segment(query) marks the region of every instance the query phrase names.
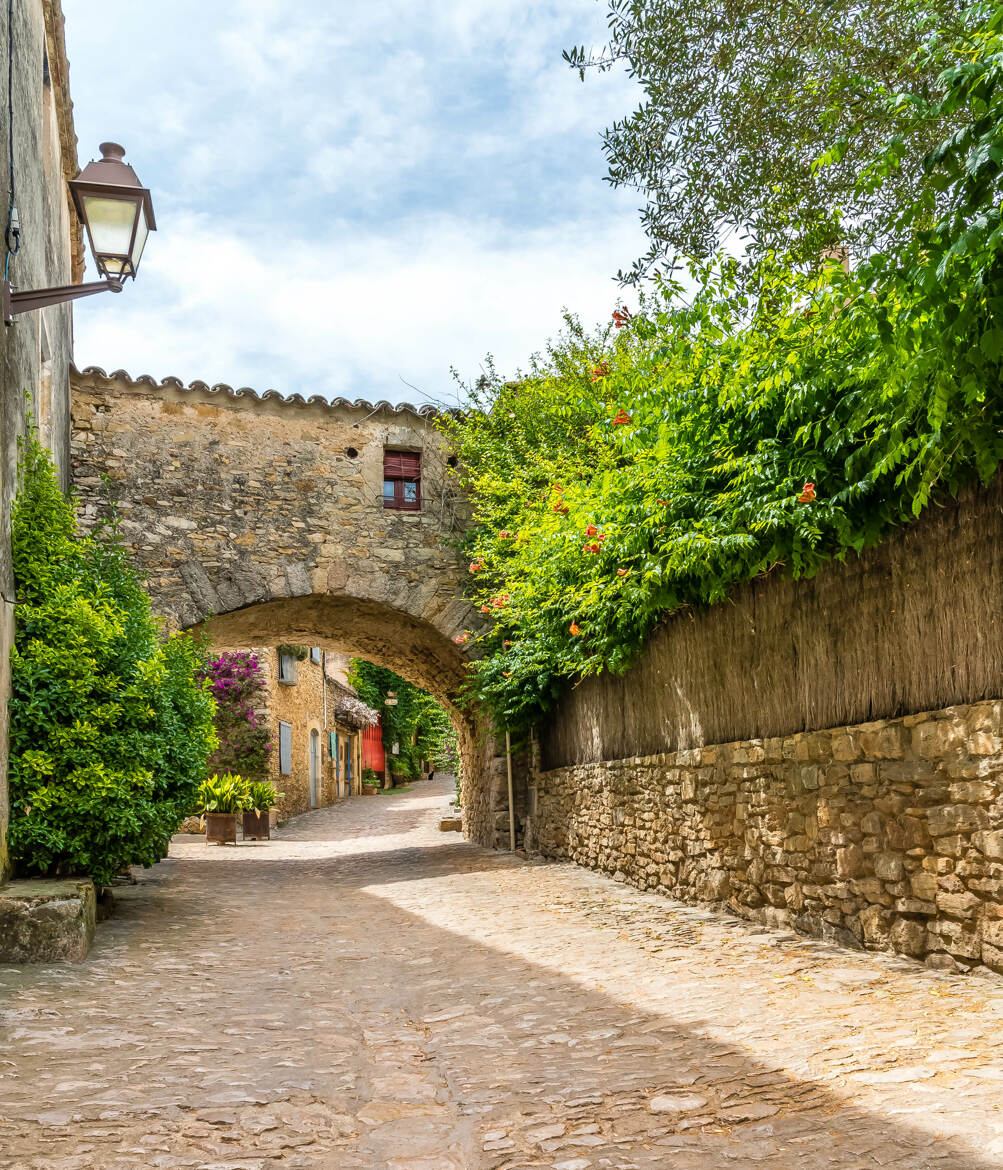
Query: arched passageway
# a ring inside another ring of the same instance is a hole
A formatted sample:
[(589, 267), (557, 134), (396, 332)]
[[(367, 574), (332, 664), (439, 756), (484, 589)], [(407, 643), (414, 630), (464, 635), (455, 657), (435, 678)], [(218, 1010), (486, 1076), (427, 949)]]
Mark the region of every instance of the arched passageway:
[[(209, 628), (215, 644), (228, 647), (299, 643), (330, 649), (375, 661), (431, 692), (449, 711), (459, 731), (467, 835), (482, 844), (494, 844), (500, 807), (506, 803), (505, 764), (474, 713), (458, 705), (466, 669), (482, 620), (464, 598), (465, 567), (457, 546), (467, 519), (449, 474), (449, 452), (431, 408), (280, 395), (141, 377), (89, 368), (73, 377), (73, 474), (82, 525), (93, 526), (115, 506), (123, 538), (153, 600), (154, 607), (174, 629)], [(409, 479), (405, 490), (393, 482), (395, 476)]]

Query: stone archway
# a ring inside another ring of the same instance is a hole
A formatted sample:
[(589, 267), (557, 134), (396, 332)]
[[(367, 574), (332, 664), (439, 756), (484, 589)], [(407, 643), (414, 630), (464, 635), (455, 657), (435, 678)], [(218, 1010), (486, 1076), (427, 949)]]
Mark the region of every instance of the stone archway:
[[(467, 835), (482, 844), (495, 844), (495, 820), (504, 769), (476, 716), (458, 705), (467, 661), (482, 621), (462, 595), (466, 570), (457, 548), (465, 522), (464, 501), (454, 493), (448, 471), (449, 453), (431, 409), (274, 394), (139, 377), (91, 368), (73, 375), (73, 474), (82, 526), (90, 528), (115, 509), (123, 537), (157, 610), (173, 628), (195, 628), (210, 621), (214, 640), (230, 645), (305, 643), (370, 658), (432, 692), (449, 709), (460, 733)], [(420, 457), (422, 507), (415, 512), (387, 509), (383, 500), (384, 454), (403, 450)]]

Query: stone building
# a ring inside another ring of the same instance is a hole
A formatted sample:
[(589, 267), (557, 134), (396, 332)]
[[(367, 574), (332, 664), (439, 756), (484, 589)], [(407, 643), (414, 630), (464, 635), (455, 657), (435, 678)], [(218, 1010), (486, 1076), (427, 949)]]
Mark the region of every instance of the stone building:
[(269, 766), (269, 779), (284, 796), (278, 809), (280, 820), (360, 794), (362, 767), (361, 730), (378, 722), (378, 713), (364, 704), (347, 682), (348, 657), (312, 646), (253, 647), (262, 669), (268, 696), (266, 710), (272, 748)]
[[(72, 206), (66, 181), (76, 177), (78, 166), (63, 30), (63, 17), (59, 0), (25, 0), (14, 6), (12, 29), (7, 28), (6, 5), (0, 19), (0, 43), (7, 45), (9, 30), (13, 45), (11, 94), (15, 199), (20, 225), (20, 249), (9, 261), (10, 280), (18, 289), (34, 289), (79, 282), (83, 273), (82, 231)], [(18, 438), (25, 433), (29, 416), (36, 420), (41, 438), (52, 454), (64, 488), (69, 486), (70, 398), (69, 376), (72, 342), (71, 305), (64, 304), (18, 315), (11, 327), (0, 326), (0, 589), (3, 598), (0, 619), (0, 879), (6, 872), (8, 698), (10, 687), (9, 656), (13, 633), (14, 588), (9, 533), (11, 499), (16, 492)], [(8, 102), (0, 102), (0, 152), (4, 177), (9, 174)]]

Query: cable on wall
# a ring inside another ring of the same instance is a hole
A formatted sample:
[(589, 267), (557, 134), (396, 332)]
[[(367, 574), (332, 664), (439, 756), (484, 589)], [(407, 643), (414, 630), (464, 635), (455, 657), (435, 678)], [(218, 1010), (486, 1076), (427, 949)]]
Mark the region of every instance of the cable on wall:
[(9, 279), (10, 259), (19, 252), (21, 243), (19, 218), (15, 202), (14, 132), (13, 121), (14, 111), (13, 90), (14, 34), (13, 28), (14, 8), (14, 0), (8, 0), (7, 22), (8, 26), (8, 59), (7, 102), (9, 166), (9, 203), (5, 234), (7, 253), (5, 264), (5, 279)]

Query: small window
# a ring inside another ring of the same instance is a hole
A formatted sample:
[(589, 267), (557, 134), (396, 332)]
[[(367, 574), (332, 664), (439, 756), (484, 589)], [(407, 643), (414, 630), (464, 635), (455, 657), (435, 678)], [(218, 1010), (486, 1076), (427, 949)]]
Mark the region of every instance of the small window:
[(292, 775), (292, 725), (286, 722), (279, 721), (279, 770), (282, 775)]
[(321, 649), (318, 647), (312, 647), (310, 650), (310, 661), (315, 664), (320, 664), (321, 660)]
[(385, 508), (404, 511), (421, 511), (421, 497), (420, 454), (407, 452), (384, 451), (383, 503)]
[(297, 662), (294, 656), (283, 653), (279, 653), (279, 661), (278, 680), (280, 684), (289, 685), (296, 685), (298, 678)]

